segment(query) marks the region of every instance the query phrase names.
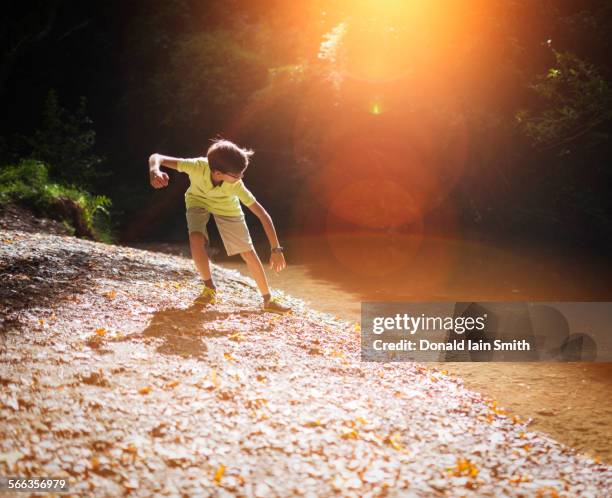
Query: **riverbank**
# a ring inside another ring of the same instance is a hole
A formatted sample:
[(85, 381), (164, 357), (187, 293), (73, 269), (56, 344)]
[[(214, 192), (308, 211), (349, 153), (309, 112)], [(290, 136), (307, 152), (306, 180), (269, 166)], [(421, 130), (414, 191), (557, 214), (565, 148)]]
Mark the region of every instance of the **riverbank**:
[(67, 477), (72, 493), (93, 496), (231, 496), (377, 496), (397, 492), (425, 498), (436, 495), (471, 496), (608, 496), (612, 491), (612, 468), (530, 429), (528, 421), (506, 414), (498, 403), (466, 388), (462, 380), (438, 369), (416, 364), (381, 364), (360, 362), (359, 334), (353, 324), (319, 312), (288, 294), (280, 293), (295, 311), (283, 318), (262, 312), (254, 282), (227, 268), (213, 268), (221, 293), (214, 307), (196, 302), (201, 286), (188, 258), (90, 242), (70, 237), (0, 230), (0, 267), (5, 285), (1, 288), (2, 348), (0, 352), (0, 417), (0, 475)]

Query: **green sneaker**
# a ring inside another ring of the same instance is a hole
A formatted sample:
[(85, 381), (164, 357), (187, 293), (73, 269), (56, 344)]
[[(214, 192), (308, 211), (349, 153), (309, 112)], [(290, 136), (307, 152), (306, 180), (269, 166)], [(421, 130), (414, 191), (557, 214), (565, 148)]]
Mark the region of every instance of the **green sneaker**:
[(194, 303), (202, 305), (211, 305), (216, 304), (217, 300), (216, 291), (217, 290), (206, 287), (204, 287), (201, 294), (195, 299)]
[(291, 312), (291, 308), (280, 303), (272, 297), (271, 299), (264, 303), (263, 309), (265, 312), (269, 312), (278, 314), (283, 315)]

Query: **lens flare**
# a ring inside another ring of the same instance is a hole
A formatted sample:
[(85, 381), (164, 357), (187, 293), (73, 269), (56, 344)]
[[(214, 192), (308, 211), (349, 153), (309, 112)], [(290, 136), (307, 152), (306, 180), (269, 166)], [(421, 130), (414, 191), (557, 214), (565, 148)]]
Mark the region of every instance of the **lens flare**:
[(380, 100), (381, 99), (375, 98), (377, 99), (372, 100), (369, 107), (370, 111), (370, 113), (374, 115), (378, 115), (382, 114), (383, 110), (382, 104)]

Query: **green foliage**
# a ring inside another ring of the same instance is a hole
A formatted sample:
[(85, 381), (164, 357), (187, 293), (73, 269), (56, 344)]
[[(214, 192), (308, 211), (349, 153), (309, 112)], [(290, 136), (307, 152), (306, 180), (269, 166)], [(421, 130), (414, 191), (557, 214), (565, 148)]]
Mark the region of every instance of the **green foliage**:
[[(23, 160), (15, 165), (3, 166), (0, 170), (0, 206), (12, 202), (18, 202), (32, 209), (40, 214), (53, 215), (73, 225), (74, 230), (75, 220), (83, 225), (85, 234), (88, 232), (96, 238), (109, 242), (111, 241), (108, 210), (112, 203), (106, 196), (93, 195), (78, 187), (50, 182), (48, 167), (43, 163), (33, 160)], [(66, 216), (66, 209), (60, 209), (64, 205), (76, 206), (77, 221), (74, 217)]]
[(569, 52), (559, 52), (553, 49), (553, 53), (556, 61), (556, 67), (550, 68), (546, 75), (542, 75), (531, 87), (547, 104), (545, 108), (539, 112), (521, 110), (516, 115), (516, 119), (523, 130), (535, 143), (547, 149), (563, 145), (573, 141), (589, 132), (612, 117), (612, 91), (597, 67)]
[(170, 104), (163, 110), (162, 125), (192, 128), (204, 119), (209, 120), (211, 116), (226, 118), (241, 107), (251, 93), (265, 82), (268, 70), (256, 53), (249, 49), (229, 32), (218, 30), (217, 31), (186, 34), (176, 40), (170, 67), (163, 70), (150, 81), (148, 90), (152, 101)]
[(93, 123), (86, 113), (87, 102), (83, 96), (75, 113), (61, 106), (54, 90), (48, 92), (43, 111), (42, 126), (34, 132), (32, 136), (23, 138), (30, 158), (49, 164), (49, 172), (52, 178), (64, 183), (82, 185), (90, 188), (103, 175), (97, 168), (103, 159), (91, 152), (95, 142), (96, 133), (92, 128)]

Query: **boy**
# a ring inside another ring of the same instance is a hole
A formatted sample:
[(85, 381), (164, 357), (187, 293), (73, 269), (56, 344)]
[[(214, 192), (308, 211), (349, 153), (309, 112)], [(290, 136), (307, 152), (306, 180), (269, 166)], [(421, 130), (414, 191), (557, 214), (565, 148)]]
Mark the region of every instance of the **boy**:
[(168, 185), (169, 178), (168, 174), (160, 170), (160, 165), (189, 174), (190, 186), (185, 195), (187, 221), (191, 253), (196, 267), (204, 282), (205, 287), (197, 302), (214, 304), (216, 297), (216, 287), (212, 279), (209, 260), (205, 245), (209, 241), (206, 226), (212, 213), (216, 223), (228, 255), (240, 254), (246, 263), (262, 295), (264, 311), (283, 314), (291, 310), (272, 298), (263, 267), (253, 246), (240, 204), (240, 201), (257, 216), (262, 224), (271, 246), (270, 267), (278, 272), (286, 267), (283, 250), (279, 243), (272, 220), (267, 212), (244, 185), (241, 179), (254, 152), (239, 147), (228, 140), (216, 139), (208, 150), (206, 157), (184, 159), (166, 156), (155, 153), (149, 157), (150, 184), (155, 188), (162, 188)]

